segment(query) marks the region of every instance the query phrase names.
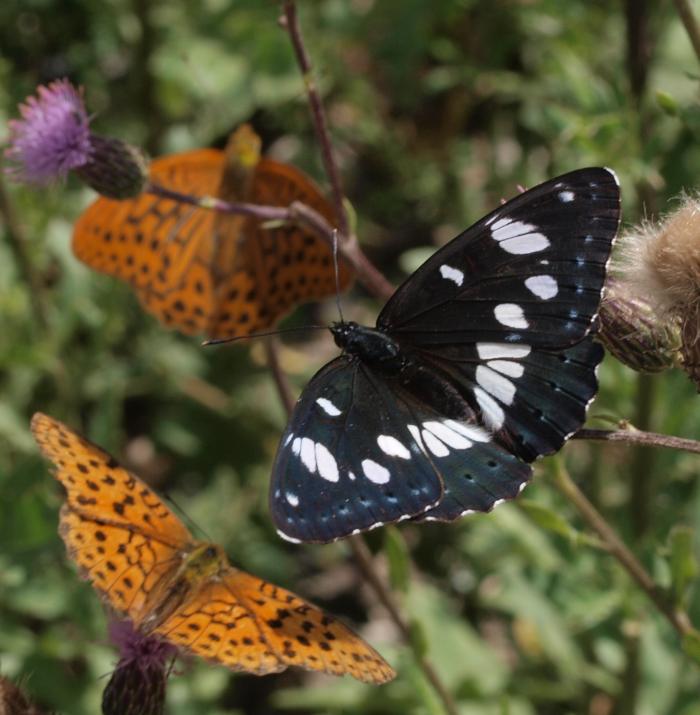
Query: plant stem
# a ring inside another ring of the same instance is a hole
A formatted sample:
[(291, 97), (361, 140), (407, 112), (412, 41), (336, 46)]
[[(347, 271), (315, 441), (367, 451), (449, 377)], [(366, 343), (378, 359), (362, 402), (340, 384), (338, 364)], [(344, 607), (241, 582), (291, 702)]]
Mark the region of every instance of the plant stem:
[(584, 519), (603, 541), (609, 551), (620, 563), (646, 594), (659, 611), (671, 624), (682, 637), (694, 631), (688, 616), (684, 611), (677, 609), (666, 598), (645, 569), (614, 531), (572, 480), (561, 459), (556, 459), (555, 484), (562, 493), (579, 511)]
[[(354, 536), (347, 540), (358, 568), (362, 575), (386, 610), (408, 646), (412, 649), (416, 662), (442, 702), (444, 708), (448, 715), (458, 715), (458, 711), (452, 698), (428, 659), (414, 647), (409, 626), (403, 617), (389, 589), (384, 583), (374, 568), (372, 556), (362, 537)], [(265, 344), (268, 363), (272, 371), (276, 387), (283, 405), (288, 415), (291, 415), (294, 403), (289, 383), (279, 364), (276, 343), (267, 340)]]
[[(302, 72), (315, 130), (321, 149), (326, 172), (330, 181), (341, 230), (338, 239), (339, 249), (357, 271), (358, 278), (373, 295), (386, 300), (395, 289), (364, 255), (355, 236), (350, 234), (343, 190), (337, 165), (335, 161), (324, 108), (314, 82), (311, 62), (303, 40), (294, 0), (283, 0), (283, 23), (289, 34), (299, 66)], [(366, 580), (373, 589), (401, 633), (407, 645), (412, 649), (417, 664), (435, 691), (448, 715), (458, 715), (456, 704), (429, 661), (414, 645), (409, 626), (403, 618), (388, 588), (374, 570), (371, 555), (362, 537), (352, 537), (349, 541), (356, 562)]]
[(26, 280), (29, 292), (29, 296), (37, 321), (43, 330), (48, 326), (47, 300), (45, 288), (42, 280), (35, 268), (27, 247), (27, 239), (14, 211), (13, 205), (0, 175), (0, 215), (4, 221), (9, 242), (19, 269)]
[[(647, 453), (647, 450), (637, 447), (633, 451), (627, 472), (627, 476), (630, 486), (629, 512), (635, 536), (637, 541), (643, 537), (648, 528), (650, 507), (653, 497), (654, 466), (656, 459), (656, 452)], [(637, 391), (634, 424), (639, 426), (643, 431), (651, 427), (654, 413), (655, 389), (657, 382), (651, 375), (639, 374), (637, 378)]]
[(278, 346), (274, 337), (269, 337), (264, 340), (264, 344), (267, 362), (272, 374), (275, 385), (281, 401), (287, 415), (290, 416), (293, 410), (295, 402), (289, 382), (280, 364)]
[(349, 235), (349, 225), (339, 171), (334, 158), (332, 145), (329, 134), (325, 110), (317, 89), (309, 56), (304, 43), (302, 34), (298, 19), (296, 4), (293, 0), (284, 0), (283, 5), (283, 13), (282, 24), (289, 34), (298, 64), (301, 70), (311, 112), (316, 135), (321, 149), (325, 170), (329, 178), (339, 223), (340, 233)]
[(414, 648), (409, 624), (405, 621), (391, 593), (385, 586), (374, 569), (371, 553), (364, 540), (359, 536), (353, 536), (348, 539), (355, 560), (365, 579), (370, 585), (402, 635), (405, 642), (412, 648), (416, 662), (442, 702), (444, 708), (448, 715), (458, 715), (459, 711), (451, 695), (443, 683), (429, 660)]
[(700, 441), (633, 429), (612, 430), (582, 429), (573, 435), (573, 439), (604, 441), (617, 442), (650, 447), (661, 447), (700, 454)]
[(693, 13), (692, 9), (688, 0), (674, 0), (674, 4), (688, 35), (697, 58), (700, 62), (700, 28)]
[[(265, 221), (292, 223), (303, 227), (333, 245), (334, 229), (322, 215), (302, 202), (295, 202), (285, 207), (238, 202), (230, 203), (212, 196), (194, 196), (173, 190), (151, 182), (146, 188), (147, 192), (168, 199), (210, 210), (253, 217)], [(338, 247), (343, 256), (354, 269), (358, 279), (373, 296), (385, 300), (394, 293), (394, 287), (369, 260), (362, 251), (356, 238), (340, 236)]]

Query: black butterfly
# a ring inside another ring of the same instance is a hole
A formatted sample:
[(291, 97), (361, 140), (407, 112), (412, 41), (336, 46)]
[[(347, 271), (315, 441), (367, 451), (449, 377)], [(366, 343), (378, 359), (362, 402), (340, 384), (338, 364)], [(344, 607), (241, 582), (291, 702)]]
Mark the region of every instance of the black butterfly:
[(597, 391), (596, 370), (604, 351), (592, 338), (609, 256), (619, 223), (620, 191), (614, 172), (603, 168), (585, 168), (554, 178), (510, 200), (441, 248), (398, 288), (379, 315), (376, 329), (342, 321), (330, 329), (343, 353), (320, 370), (304, 390), (281, 441), (273, 468), (270, 496), (272, 516), (280, 535), (291, 541), (326, 542), (402, 519), (453, 520), (471, 511), (486, 511), (519, 493), (531, 475), (530, 461), (556, 451), (584, 422), (587, 407)]

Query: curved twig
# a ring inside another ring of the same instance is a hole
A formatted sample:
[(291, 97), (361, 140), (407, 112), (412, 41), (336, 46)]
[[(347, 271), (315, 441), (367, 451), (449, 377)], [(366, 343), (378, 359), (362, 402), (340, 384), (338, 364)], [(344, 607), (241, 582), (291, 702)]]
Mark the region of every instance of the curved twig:
[(582, 429), (573, 435), (573, 439), (617, 442), (643, 446), (668, 448), (700, 454), (700, 441), (633, 429), (612, 430), (592, 429)]
[(560, 458), (556, 460), (555, 484), (562, 493), (579, 511), (585, 520), (601, 539), (611, 554), (615, 557), (654, 604), (659, 612), (664, 615), (678, 633), (682, 636), (690, 634), (694, 629), (686, 612), (674, 606), (655, 582), (643, 566), (573, 481)]

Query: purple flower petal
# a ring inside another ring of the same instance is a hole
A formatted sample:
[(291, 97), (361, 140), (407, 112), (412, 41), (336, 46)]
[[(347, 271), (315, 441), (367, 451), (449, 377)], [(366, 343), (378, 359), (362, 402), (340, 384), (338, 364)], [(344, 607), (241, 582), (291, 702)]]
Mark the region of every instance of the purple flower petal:
[(111, 641), (118, 647), (120, 654), (120, 667), (126, 663), (133, 663), (139, 666), (143, 671), (153, 668), (163, 668), (167, 660), (174, 656), (177, 652), (177, 648), (157, 636), (144, 635), (134, 628), (130, 620), (112, 621), (109, 625), (109, 633)]
[(64, 178), (70, 170), (84, 165), (90, 159), (91, 149), (89, 120), (83, 101), (82, 92), (73, 87), (66, 78), (38, 88), (37, 95), (28, 97), (20, 107), (21, 119), (12, 120), (8, 123), (10, 132), (10, 143), (5, 152), (6, 158), (15, 164), (7, 172), (17, 180), (40, 185), (45, 185), (59, 178)]

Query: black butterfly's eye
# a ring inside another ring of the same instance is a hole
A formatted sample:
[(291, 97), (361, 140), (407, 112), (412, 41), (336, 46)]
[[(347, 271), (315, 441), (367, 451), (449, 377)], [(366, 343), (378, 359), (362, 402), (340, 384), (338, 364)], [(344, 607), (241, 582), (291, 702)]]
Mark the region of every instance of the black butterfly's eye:
[(475, 511), (486, 511), (521, 492), (531, 473), (530, 463), (539, 456), (554, 453), (580, 426), (597, 388), (595, 372), (604, 352), (593, 338), (607, 262), (619, 221), (619, 186), (611, 170), (590, 167), (569, 173), (524, 192), (473, 225), (438, 251), (399, 287), (379, 314), (376, 329), (340, 321), (330, 329), (344, 354), (321, 369), (303, 392), (281, 442), (273, 469), (270, 504), (280, 535), (293, 541), (328, 541), (402, 519), (452, 520)]

